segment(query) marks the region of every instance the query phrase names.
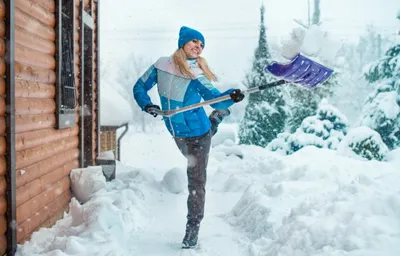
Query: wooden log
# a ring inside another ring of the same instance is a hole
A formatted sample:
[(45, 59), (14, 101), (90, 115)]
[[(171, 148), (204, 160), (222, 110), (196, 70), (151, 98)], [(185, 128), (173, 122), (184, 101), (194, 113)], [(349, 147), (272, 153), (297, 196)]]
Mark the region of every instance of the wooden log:
[[(42, 83), (32, 82), (24, 80), (15, 80), (15, 97), (18, 98), (36, 98), (53, 99), (55, 96), (55, 86), (51, 84), (46, 84)], [(1, 89), (1, 84), (0, 87)]]
[(0, 199), (0, 215), (5, 215), (7, 211), (7, 203), (6, 198), (5, 196), (1, 196)]
[(31, 0), (32, 2), (37, 4), (41, 6), (49, 12), (54, 13), (55, 11), (55, 1), (53, 0)]
[(31, 131), (29, 132), (16, 134), (15, 139), (16, 142), (15, 147), (17, 152), (23, 150), (24, 150), (56, 141), (64, 139), (68, 137), (77, 136), (79, 132), (79, 127), (75, 125), (75, 127), (58, 130), (53, 128)]
[(17, 234), (17, 242), (19, 243), (24, 240), (28, 239), (33, 232), (41, 227), (49, 225), (46, 223), (50, 222), (49, 228), (58, 220), (62, 218), (64, 210), (68, 209), (68, 205), (71, 198), (71, 194), (69, 190), (68, 190), (47, 205), (42, 208), (36, 213), (20, 224), (18, 225)]
[(75, 41), (74, 44), (75, 53), (78, 54), (80, 53), (80, 46), (79, 42)]
[(5, 37), (5, 30), (6, 32), (5, 21), (2, 19), (0, 19), (0, 37), (3, 37), (1, 38)]
[(71, 197), (66, 204), (51, 217), (51, 218), (46, 220), (41, 226), (45, 228), (50, 228), (56, 224), (56, 222), (64, 217), (64, 213), (67, 212), (69, 212), (69, 204)]
[(5, 175), (7, 167), (7, 163), (5, 158), (4, 156), (0, 156), (0, 175)]
[(74, 63), (79, 66), (80, 64), (80, 56), (76, 55), (74, 55)]
[(7, 186), (6, 180), (4, 175), (0, 176), (0, 196), (1, 196), (5, 195)]
[(5, 98), (0, 98), (0, 117), (3, 117), (5, 114), (6, 109), (6, 105)]
[(69, 190), (70, 186), (70, 181), (69, 177), (66, 177), (51, 186), (50, 188), (36, 196), (30, 200), (21, 205), (17, 207), (16, 216), (16, 222), (19, 224), (26, 220), (31, 216), (50, 203), (58, 197), (65, 192)]
[(79, 162), (76, 160), (68, 163), (45, 175), (25, 185), (18, 188), (16, 195), (16, 205), (18, 206), (28, 201), (37, 195), (50, 188), (50, 186), (58, 181), (62, 180), (64, 177), (69, 176), (71, 170), (79, 167)]
[(37, 36), (47, 40), (54, 41), (55, 39), (55, 32), (54, 28), (51, 27), (44, 24), (35, 18), (23, 12), (20, 8), (16, 7), (15, 6), (14, 16), (15, 20), (15, 24), (19, 26), (24, 28), (30, 32), (37, 35)]
[(7, 240), (5, 235), (0, 235), (0, 255), (4, 255), (7, 249)]
[(0, 0), (0, 19), (4, 19), (6, 14), (6, 7), (4, 1), (5, 0)]
[(15, 45), (15, 60), (18, 62), (31, 66), (45, 69), (49, 69), (54, 70), (56, 66), (56, 62), (54, 57), (50, 55), (39, 52), (26, 47), (17, 43)]
[(54, 13), (48, 12), (45, 8), (40, 5), (36, 4), (33, 0), (14, 0), (15, 4), (15, 6), (19, 8), (26, 13), (33, 17), (37, 19), (44, 24), (51, 27), (54, 27), (56, 22)]
[(56, 80), (56, 74), (54, 70), (51, 70), (33, 67), (19, 63), (20, 62), (15, 62), (15, 75), (16, 79), (27, 80), (27, 81), (43, 83), (50, 84), (54, 84)]
[(6, 152), (6, 140), (4, 136), (1, 136), (0, 139), (0, 155), (4, 155)]
[(42, 145), (32, 148), (16, 152), (16, 168), (19, 169), (26, 167), (35, 163), (37, 163), (49, 158), (50, 157), (55, 155), (69, 150), (78, 147), (79, 141), (78, 136), (70, 137), (58, 141)]
[(7, 221), (5, 216), (3, 215), (1, 216), (0, 217), (0, 235), (4, 235), (6, 233), (7, 229)]
[(4, 58), (0, 58), (0, 76), (4, 76), (5, 74), (6, 68), (6, 64)]
[(0, 96), (4, 96), (6, 92), (6, 86), (4, 77), (0, 77)]
[(80, 8), (79, 7), (75, 7), (74, 17), (76, 22), (79, 22), (76, 24), (79, 24), (80, 14)]
[[(77, 32), (79, 31), (75, 31), (74, 36), (74, 41), (79, 41), (80, 35), (81, 34)], [(76, 14), (76, 21), (79, 21), (79, 12), (75, 12)]]
[(47, 114), (54, 113), (56, 109), (56, 104), (54, 100), (55, 99), (43, 99), (21, 98), (16, 98), (15, 103), (15, 113), (18, 115), (22, 115), (43, 114)]
[(5, 42), (3, 38), (0, 38), (0, 57), (4, 57), (6, 50), (6, 46)]
[(45, 114), (43, 115), (16, 115), (16, 134), (24, 132), (54, 127), (56, 123), (56, 118), (54, 114)]
[(4, 135), (6, 131), (6, 122), (4, 117), (0, 117), (0, 136), (4, 136)]
[(49, 158), (37, 163), (31, 165), (22, 169), (17, 170), (16, 175), (16, 186), (17, 188), (26, 184), (52, 171), (69, 162), (77, 159), (79, 155), (79, 149), (75, 148), (70, 150), (62, 152)]
[(55, 44), (54, 42), (50, 40), (44, 39), (28, 31), (21, 27), (17, 26), (15, 26), (15, 42), (29, 48), (49, 55), (54, 56), (55, 52)]

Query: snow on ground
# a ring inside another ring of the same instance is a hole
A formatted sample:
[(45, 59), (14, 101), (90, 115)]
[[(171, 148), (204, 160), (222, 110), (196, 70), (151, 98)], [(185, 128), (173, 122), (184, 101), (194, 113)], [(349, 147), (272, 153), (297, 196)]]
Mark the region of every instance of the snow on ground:
[(176, 176), (185, 172), (186, 162), (165, 130), (159, 130), (147, 134), (129, 133), (123, 141), (122, 163), (117, 165), (117, 179), (108, 183), (90, 196), (90, 201), (81, 205), (73, 198), (70, 212), (53, 227), (34, 233), (31, 240), (18, 248), (17, 256), (30, 255), (62, 256), (67, 255), (164, 255), (256, 256), (349, 255), (370, 255), (389, 256), (400, 255), (400, 188), (399, 151), (391, 152), (388, 162), (362, 161), (341, 156), (334, 151), (307, 147), (289, 156), (282, 156), (255, 146), (238, 146), (230, 139), (212, 148), (209, 162), (205, 218), (202, 224), (199, 239), (200, 247), (195, 250), (181, 251), (180, 246), (184, 230), (186, 210), (186, 191), (181, 189), (184, 181)]

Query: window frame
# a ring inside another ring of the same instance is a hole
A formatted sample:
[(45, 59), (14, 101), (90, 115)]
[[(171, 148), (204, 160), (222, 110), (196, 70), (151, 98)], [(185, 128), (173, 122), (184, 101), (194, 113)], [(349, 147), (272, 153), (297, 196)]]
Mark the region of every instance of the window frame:
[[(75, 17), (76, 13), (75, 6), (75, 0), (56, 0), (56, 10), (55, 14), (56, 18), (56, 28), (55, 26), (56, 38), (55, 42), (56, 50), (55, 56), (56, 62), (56, 82), (55, 86), (56, 92), (55, 98), (56, 104), (56, 129), (61, 129), (70, 128), (76, 126), (76, 106), (78, 105), (76, 79), (75, 61), (75, 42), (76, 24)], [(66, 36), (71, 40), (63, 40)], [(66, 79), (62, 79), (66, 77), (71, 77), (68, 81)], [(72, 89), (72, 92), (68, 93), (66, 92)], [(65, 34), (69, 32), (69, 37)], [(72, 54), (69, 56), (65, 54)], [(62, 62), (66, 60), (67, 63)]]

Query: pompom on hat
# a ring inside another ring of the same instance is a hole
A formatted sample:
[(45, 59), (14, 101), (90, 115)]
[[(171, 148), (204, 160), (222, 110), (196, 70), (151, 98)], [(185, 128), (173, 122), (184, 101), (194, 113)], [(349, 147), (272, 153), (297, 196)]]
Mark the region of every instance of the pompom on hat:
[(205, 46), (205, 40), (203, 35), (198, 31), (194, 29), (184, 26), (183, 25), (180, 29), (179, 33), (178, 48), (179, 48), (183, 47), (186, 43), (194, 39), (196, 39), (201, 40), (204, 46)]

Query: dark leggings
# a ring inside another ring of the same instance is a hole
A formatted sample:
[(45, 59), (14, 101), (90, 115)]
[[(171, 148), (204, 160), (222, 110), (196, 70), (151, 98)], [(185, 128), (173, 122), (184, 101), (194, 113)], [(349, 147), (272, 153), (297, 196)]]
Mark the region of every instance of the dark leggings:
[(207, 132), (206, 134), (196, 137), (178, 138), (174, 138), (179, 149), (188, 160), (187, 165), (188, 187), (189, 194), (187, 202), (188, 213), (187, 218), (189, 225), (199, 225), (204, 215), (205, 198), (206, 172), (208, 161), (211, 142), (211, 133)]

